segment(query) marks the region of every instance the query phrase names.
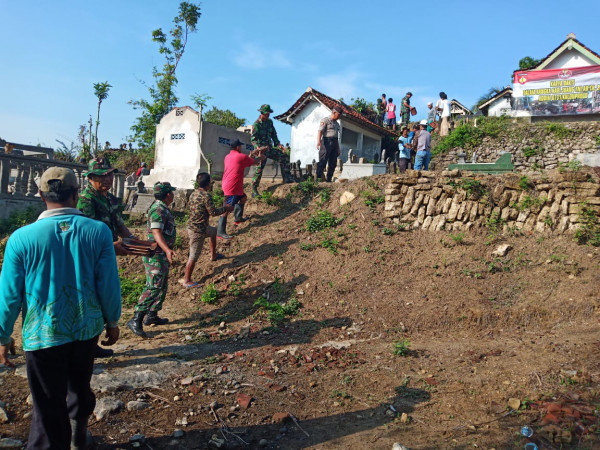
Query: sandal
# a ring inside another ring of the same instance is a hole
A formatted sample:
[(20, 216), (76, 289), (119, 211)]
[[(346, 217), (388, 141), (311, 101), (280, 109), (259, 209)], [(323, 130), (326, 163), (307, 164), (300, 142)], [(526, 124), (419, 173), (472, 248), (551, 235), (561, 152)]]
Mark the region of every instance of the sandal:
[(214, 261), (225, 259), (225, 256), (219, 253), (218, 252), (216, 256), (213, 260), (213, 258), (211, 258), (211, 261), (216, 262)]

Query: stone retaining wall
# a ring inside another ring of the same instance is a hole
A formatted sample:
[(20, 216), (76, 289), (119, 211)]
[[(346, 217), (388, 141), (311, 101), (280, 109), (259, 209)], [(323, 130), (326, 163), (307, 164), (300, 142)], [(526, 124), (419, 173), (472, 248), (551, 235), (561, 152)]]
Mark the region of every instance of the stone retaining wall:
[[(600, 136), (600, 122), (578, 122), (557, 124), (546, 122), (532, 124), (515, 123), (504, 133), (494, 138), (484, 137), (482, 143), (473, 149), (466, 151), (469, 162), (474, 150), (478, 156), (477, 162), (493, 163), (505, 152), (511, 153), (516, 172), (524, 172), (534, 169), (555, 169), (559, 167), (559, 163), (565, 164), (574, 159), (578, 159), (583, 163), (589, 165), (600, 165), (600, 152), (598, 148)], [(458, 153), (465, 152), (463, 148), (455, 148), (442, 155), (436, 156), (434, 160), (436, 168), (443, 169), (458, 162)], [(560, 132), (553, 132), (551, 128), (558, 126), (570, 130), (567, 137), (561, 137)]]
[(403, 175), (391, 177), (385, 191), (385, 217), (396, 223), (403, 223), (415, 227), (433, 231), (444, 230), (461, 231), (492, 224), (498, 228), (528, 231), (549, 231), (561, 233), (577, 228), (580, 220), (579, 209), (584, 201), (588, 207), (600, 214), (600, 183), (597, 176), (590, 171), (565, 172), (551, 171), (544, 174), (526, 177), (516, 174), (476, 176), (471, 173), (454, 170), (441, 172), (425, 171), (408, 171)]

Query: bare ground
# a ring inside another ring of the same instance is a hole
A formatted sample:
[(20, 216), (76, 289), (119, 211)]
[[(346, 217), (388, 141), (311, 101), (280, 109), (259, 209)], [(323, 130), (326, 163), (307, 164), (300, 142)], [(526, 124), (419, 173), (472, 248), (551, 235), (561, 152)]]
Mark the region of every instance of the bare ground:
[[(404, 231), (382, 219), (383, 204), (364, 202), (377, 197), (388, 181), (382, 176), (334, 186), (329, 200), (300, 194), (291, 185), (270, 187), (278, 204), (269, 206), (264, 200), (251, 200), (245, 210), (252, 220), (229, 230), (237, 236), (229, 243), (218, 242), (225, 259), (211, 264), (206, 250), (194, 276), (204, 287), (186, 290), (175, 281), (182, 276), (188, 246), (184, 235), (179, 257), (172, 269), (170, 286), (163, 314), (172, 320), (167, 326), (148, 328), (151, 339), (139, 340), (123, 326), (133, 311), (124, 309), (122, 335), (114, 358), (98, 362), (97, 372), (110, 376), (126, 372), (156, 371), (166, 378), (158, 387), (143, 386), (110, 393), (97, 392), (98, 399), (111, 394), (126, 402), (141, 399), (152, 404), (143, 411), (121, 411), (90, 423), (99, 449), (133, 448), (128, 439), (137, 432), (145, 435), (147, 448), (232, 448), (391, 449), (395, 441), (413, 449), (458, 448), (521, 449), (527, 441), (519, 435), (520, 426), (530, 424), (539, 448), (600, 448), (599, 405), (600, 350), (599, 309), (600, 254), (596, 248), (576, 245), (572, 237), (536, 234), (493, 236), (484, 228), (463, 234)], [(29, 426), (26, 379), (9, 370), (0, 372), (1, 400), (8, 404), (9, 423), (0, 424), (0, 436), (26, 440)], [(297, 299), (303, 307), (278, 326), (273, 326), (264, 308), (254, 305), (259, 296), (274, 304)], [(322, 208), (342, 222), (324, 232), (307, 232), (306, 221)], [(131, 279), (143, 273), (140, 259), (120, 258), (120, 265)], [(207, 284), (214, 283), (219, 293), (218, 303), (211, 306), (200, 301)], [(358, 196), (353, 202), (340, 208), (338, 198), (347, 189)], [(504, 258), (490, 255), (500, 242), (513, 247)], [(171, 436), (176, 428), (186, 432), (182, 439)], [(515, 410), (508, 406), (509, 398), (521, 401)], [(237, 406), (247, 400), (241, 393), (252, 399), (248, 408)], [(22, 355), (14, 361), (23, 366)]]

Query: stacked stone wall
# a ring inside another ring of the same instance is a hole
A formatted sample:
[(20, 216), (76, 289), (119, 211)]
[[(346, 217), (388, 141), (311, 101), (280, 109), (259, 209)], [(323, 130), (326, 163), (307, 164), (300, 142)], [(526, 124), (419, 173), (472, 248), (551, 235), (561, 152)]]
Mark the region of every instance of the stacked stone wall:
[[(600, 143), (600, 122), (589, 122), (555, 123), (544, 122), (533, 124), (525, 124), (517, 122), (512, 124), (497, 137), (484, 137), (482, 143), (472, 149), (455, 148), (434, 158), (436, 169), (445, 169), (450, 164), (458, 163), (458, 153), (466, 152), (469, 162), (474, 151), (478, 156), (477, 162), (494, 163), (503, 153), (508, 152), (512, 154), (512, 161), (517, 172), (526, 172), (533, 169), (556, 169), (561, 164), (565, 164), (584, 155), (593, 154), (598, 155), (600, 161), (600, 151), (598, 147)], [(564, 133), (552, 131), (553, 127), (563, 127), (568, 131)]]
[(600, 182), (594, 173), (587, 170), (561, 173), (557, 171), (526, 177), (519, 174), (481, 175), (454, 170), (441, 172), (425, 171), (408, 171), (403, 175), (391, 177), (385, 191), (385, 217), (395, 222), (431, 231), (447, 230), (461, 231), (489, 225), (491, 221), (499, 228), (531, 231), (564, 233), (576, 229), (579, 225), (581, 204), (600, 214)]

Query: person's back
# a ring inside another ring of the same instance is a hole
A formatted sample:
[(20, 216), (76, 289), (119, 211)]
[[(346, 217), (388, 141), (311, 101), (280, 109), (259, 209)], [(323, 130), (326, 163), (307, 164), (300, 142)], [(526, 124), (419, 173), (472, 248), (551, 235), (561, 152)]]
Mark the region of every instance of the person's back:
[[(23, 346), (26, 351), (50, 347), (78, 340), (87, 340), (101, 333), (104, 326), (103, 308), (110, 309), (109, 317), (120, 316), (120, 305), (102, 305), (100, 300), (120, 295), (120, 286), (109, 283), (96, 283), (97, 272), (102, 271), (106, 280), (118, 279), (110, 230), (102, 223), (79, 214), (58, 214), (48, 211), (36, 222), (13, 232), (7, 243), (2, 274), (2, 290), (12, 299), (24, 294), (26, 301), (24, 305)], [(0, 316), (5, 312), (0, 305)], [(4, 335), (6, 330), (0, 330), (0, 334)]]

